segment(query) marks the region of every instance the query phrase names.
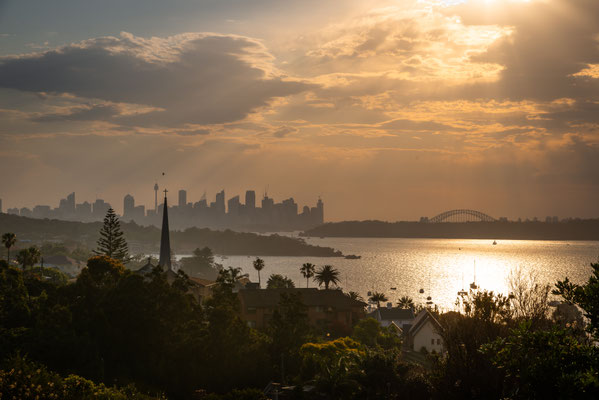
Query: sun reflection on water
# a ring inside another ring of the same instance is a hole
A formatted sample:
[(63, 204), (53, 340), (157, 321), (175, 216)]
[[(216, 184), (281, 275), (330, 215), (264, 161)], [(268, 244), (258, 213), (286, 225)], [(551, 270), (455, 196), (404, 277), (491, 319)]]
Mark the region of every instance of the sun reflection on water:
[[(303, 263), (310, 262), (320, 266), (329, 263), (341, 271), (341, 285), (345, 291), (356, 291), (366, 298), (368, 291), (383, 291), (394, 305), (401, 296), (410, 296), (418, 303), (426, 303), (428, 295), (443, 310), (453, 309), (459, 291), (463, 289), (467, 291), (474, 280), (474, 265), (476, 261), (476, 284), (481, 289), (508, 294), (508, 278), (511, 272), (519, 268), (523, 271), (535, 273), (541, 283), (553, 284), (568, 275), (574, 282), (582, 283), (588, 278), (591, 270), (590, 263), (596, 262), (599, 254), (599, 242), (570, 242), (501, 240), (494, 246), (491, 240), (412, 239), (338, 238), (307, 239), (309, 243), (337, 248), (345, 254), (356, 254), (362, 256), (358, 261), (335, 258), (303, 257), (262, 257), (267, 265), (262, 273), (263, 277), (276, 273), (290, 277), (298, 287), (306, 287), (306, 281), (298, 270)], [(240, 267), (249, 274), (251, 279), (257, 281), (257, 274), (251, 264), (253, 258), (245, 256), (231, 256), (223, 261), (224, 265)], [(424, 293), (419, 293), (420, 289), (424, 289)]]

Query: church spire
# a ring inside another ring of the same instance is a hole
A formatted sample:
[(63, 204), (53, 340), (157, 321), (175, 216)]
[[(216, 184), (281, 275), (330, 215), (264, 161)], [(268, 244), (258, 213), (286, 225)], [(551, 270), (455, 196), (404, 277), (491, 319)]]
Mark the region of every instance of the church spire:
[(164, 192), (165, 194), (163, 210), (163, 216), (161, 236), (160, 251), (159, 266), (164, 267), (162, 268), (172, 269), (171, 263), (170, 240), (168, 218), (168, 210), (167, 199), (166, 195), (167, 191), (165, 188)]

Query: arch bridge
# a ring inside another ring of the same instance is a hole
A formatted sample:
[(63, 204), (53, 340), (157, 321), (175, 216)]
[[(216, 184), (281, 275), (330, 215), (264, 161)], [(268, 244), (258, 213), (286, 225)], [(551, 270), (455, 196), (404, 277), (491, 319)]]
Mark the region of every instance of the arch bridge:
[(428, 220), (432, 223), (447, 222), (469, 222), (473, 221), (488, 222), (492, 222), (496, 221), (496, 219), (486, 214), (479, 211), (466, 209), (458, 209), (446, 211)]

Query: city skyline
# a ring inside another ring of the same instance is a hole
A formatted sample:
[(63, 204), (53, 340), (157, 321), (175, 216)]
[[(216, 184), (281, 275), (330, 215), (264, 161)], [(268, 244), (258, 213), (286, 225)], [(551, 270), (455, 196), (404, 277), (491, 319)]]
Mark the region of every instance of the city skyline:
[[(192, 227), (274, 230), (300, 230), (312, 228), (324, 223), (324, 204), (320, 197), (313, 207), (297, 204), (292, 196), (278, 202), (265, 191), (258, 204), (256, 200), (256, 192), (252, 190), (245, 190), (244, 202), (239, 195), (232, 195), (227, 199), (224, 189), (216, 193), (212, 202), (207, 197), (206, 192), (196, 201), (188, 202), (187, 189), (180, 189), (172, 196), (179, 200), (170, 202), (171, 225), (175, 229), (181, 230)], [(153, 187), (154, 197), (154, 208), (150, 208), (143, 204), (136, 203), (135, 197), (129, 193), (123, 197), (120, 208), (98, 198), (92, 204), (86, 200), (78, 204), (75, 191), (59, 200), (57, 207), (37, 204), (31, 208), (25, 207), (9, 207), (4, 211), (0, 198), (0, 212), (34, 218), (42, 219), (46, 218), (86, 222), (101, 221), (110, 207), (115, 211), (123, 221), (132, 221), (145, 226), (149, 225), (160, 226), (161, 217), (168, 190), (164, 189), (158, 203), (160, 186), (156, 183)]]
[(68, 0), (57, 3), (8, 0), (0, 8), (0, 167), (4, 184), (0, 189), (5, 208), (19, 205), (47, 204), (75, 187), (82, 197), (93, 199), (97, 195), (116, 205), (123, 193), (138, 193), (145, 204), (152, 204), (151, 191), (146, 199), (147, 184), (167, 173), (167, 187), (196, 187), (213, 194), (225, 186), (228, 192), (242, 193), (246, 185), (260, 189), (269, 185), (275, 198), (291, 193), (303, 205), (320, 195), (327, 202), (327, 220), (413, 220), (450, 209), (468, 208), (507, 218), (557, 216), (597, 217), (599, 200), (599, 59), (597, 49), (599, 2), (592, 0), (458, 0), (290, 1), (282, 3), (271, 0), (226, 2), (174, 0), (167, 6), (136, 0), (106, 4)]

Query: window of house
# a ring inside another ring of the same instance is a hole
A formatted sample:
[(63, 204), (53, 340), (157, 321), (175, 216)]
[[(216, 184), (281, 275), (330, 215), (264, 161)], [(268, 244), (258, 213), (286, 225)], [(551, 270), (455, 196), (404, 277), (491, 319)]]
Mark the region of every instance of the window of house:
[(256, 326), (256, 322), (254, 321), (249, 320), (248, 322), (247, 320), (247, 323), (248, 327), (253, 328), (257, 327)]
[(254, 307), (247, 307), (246, 311), (247, 311), (248, 314), (255, 314), (256, 312), (256, 308)]
[(435, 343), (435, 339), (431, 339), (431, 344), (434, 345)]
[(437, 339), (437, 345), (440, 345), (441, 343), (441, 339)]
[(322, 306), (317, 306), (315, 307), (316, 311), (317, 312), (324, 312), (324, 307)]

